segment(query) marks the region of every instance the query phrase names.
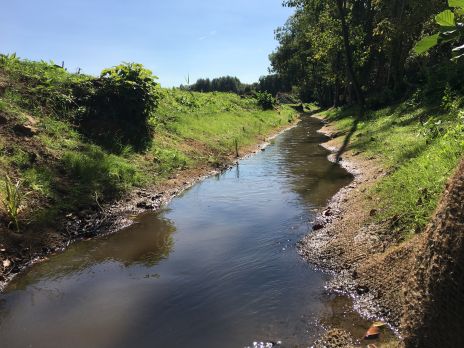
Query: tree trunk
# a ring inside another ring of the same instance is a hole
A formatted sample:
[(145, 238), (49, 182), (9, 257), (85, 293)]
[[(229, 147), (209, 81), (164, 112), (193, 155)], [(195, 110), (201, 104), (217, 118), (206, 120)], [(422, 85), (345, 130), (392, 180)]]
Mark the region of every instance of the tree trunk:
[(342, 145), (336, 155), (336, 160), (337, 164), (341, 160), (341, 156), (345, 151), (349, 143), (352, 136), (356, 131), (359, 123), (364, 117), (364, 112), (365, 102), (363, 93), (354, 70), (352, 48), (350, 44), (350, 40), (349, 29), (347, 24), (345, 15), (346, 3), (344, 0), (336, 0), (340, 18), (345, 52), (348, 77), (351, 82), (353, 88), (356, 96), (357, 103), (359, 107), (358, 115), (344, 140)]
[(337, 5), (341, 23), (341, 26), (345, 52), (348, 77), (352, 84), (356, 97), (357, 102), (359, 107), (359, 113), (358, 118), (361, 119), (364, 117), (364, 107), (365, 103), (364, 96), (362, 91), (358, 80), (354, 70), (352, 48), (350, 44), (350, 38), (349, 29), (346, 20), (344, 1), (342, 0), (336, 0)]

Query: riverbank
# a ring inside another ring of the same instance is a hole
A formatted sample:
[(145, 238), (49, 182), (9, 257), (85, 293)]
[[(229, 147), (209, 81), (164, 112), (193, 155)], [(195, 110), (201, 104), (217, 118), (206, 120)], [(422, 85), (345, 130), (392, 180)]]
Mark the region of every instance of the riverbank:
[[(109, 148), (89, 136), (79, 121), (82, 100), (95, 93), (92, 86), (99, 83), (94, 77), (70, 73), (51, 63), (27, 61), (3, 55), (0, 64), (0, 199), (7, 200), (7, 191), (17, 192), (21, 198), (9, 213), (4, 204), (0, 205), (0, 281), (5, 282), (24, 268), (49, 254), (61, 251), (74, 241), (112, 232), (130, 224), (134, 215), (147, 210), (156, 210), (180, 192), (205, 176), (225, 169), (239, 157), (256, 150), (256, 145), (265, 142), (272, 135), (295, 124), (298, 113), (291, 106), (284, 106), (264, 111), (253, 96), (243, 97), (230, 93), (196, 93), (175, 89), (158, 89), (159, 102), (147, 121), (153, 135), (148, 147), (142, 151), (123, 143), (115, 136), (113, 147)], [(8, 180), (12, 185), (7, 189)]]
[[(368, 319), (385, 321), (401, 338), (403, 332), (403, 321), (411, 309), (408, 303), (408, 295), (414, 275), (415, 260), (419, 254), (426, 238), (425, 227), (432, 217), (449, 178), (455, 170), (462, 150), (459, 122), (442, 115), (445, 125), (440, 135), (430, 138), (420, 121), (420, 115), (430, 110), (410, 111), (401, 106), (378, 111), (371, 115), (372, 119), (362, 122), (352, 135), (347, 151), (343, 153), (340, 164), (354, 175), (354, 181), (335, 196), (321, 213), (314, 224), (314, 230), (300, 244), (300, 253), (310, 262), (323, 269), (333, 272), (334, 276), (327, 290), (345, 294), (353, 298), (355, 309)], [(352, 110), (333, 110), (316, 116), (327, 123), (320, 131), (333, 138), (323, 146), (333, 152), (338, 152), (353, 124)], [(398, 346), (399, 342), (391, 342), (392, 346)]]
[[(351, 175), (326, 159), (327, 151), (318, 146), (326, 137), (316, 133), (322, 123), (304, 115), (298, 125), (277, 137), (267, 149), (241, 161), (231, 169), (202, 181), (172, 201), (168, 206), (155, 213), (149, 211), (138, 216), (135, 224), (115, 234), (73, 244), (63, 253), (51, 256), (47, 261), (35, 265), (18, 276), (9, 284), (2, 295), (3, 305), (1, 333), (5, 343), (14, 347), (42, 341), (43, 334), (56, 321), (52, 340), (43, 341), (57, 346), (74, 338), (68, 345), (83, 346), (97, 344), (103, 346), (123, 346), (132, 341), (137, 346), (167, 346), (244, 347), (255, 341), (282, 341), (284, 346), (309, 346), (322, 330), (321, 325), (341, 321), (361, 326), (361, 331), (355, 329), (354, 336), (361, 336), (367, 324), (344, 303), (322, 293), (326, 276), (305, 263), (296, 252), (295, 243), (302, 238), (315, 215), (314, 209), (322, 207), (333, 194), (351, 181)], [(28, 305), (30, 297), (35, 297), (34, 307)], [(93, 331), (102, 324), (109, 329)], [(41, 324), (39, 328), (34, 322), (38, 317)], [(21, 328), (13, 323), (22, 322)]]
[(92, 208), (64, 215), (50, 227), (43, 230), (40, 237), (36, 236), (37, 231), (29, 231), (19, 237), (22, 243), (29, 242), (29, 247), (27, 249), (28, 257), (24, 257), (24, 250), (13, 247), (8, 247), (8, 241), (3, 240), (1, 247), (1, 261), (3, 265), (0, 272), (0, 291), (20, 272), (38, 262), (46, 260), (49, 255), (62, 252), (73, 243), (86, 239), (99, 237), (114, 233), (133, 224), (136, 217), (147, 211), (155, 211), (166, 205), (174, 198), (190, 187), (210, 176), (216, 175), (236, 165), (238, 161), (256, 153), (265, 150), (272, 140), (283, 132), (296, 126), (299, 121), (299, 117), (292, 117), (292, 121), (287, 124), (269, 130), (265, 136), (256, 139), (256, 143), (239, 148), (240, 156), (232, 155), (226, 156), (213, 165), (199, 165), (195, 167), (172, 172), (169, 177), (154, 185), (128, 191), (123, 199), (98, 205), (98, 209)]

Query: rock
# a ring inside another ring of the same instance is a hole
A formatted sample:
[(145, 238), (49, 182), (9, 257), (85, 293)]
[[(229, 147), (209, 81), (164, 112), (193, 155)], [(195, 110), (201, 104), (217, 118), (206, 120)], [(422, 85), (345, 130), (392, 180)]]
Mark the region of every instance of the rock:
[(20, 136), (31, 137), (37, 134), (37, 130), (35, 127), (24, 125), (18, 124), (13, 127), (13, 131), (14, 131), (16, 135)]
[(153, 210), (154, 208), (154, 206), (153, 205), (148, 203), (144, 201), (140, 202), (139, 201), (136, 205), (137, 209), (138, 208), (149, 210)]
[(313, 230), (314, 231), (319, 230), (325, 227), (324, 226), (322, 223), (317, 223), (315, 224), (314, 224), (312, 228)]
[(323, 215), (327, 217), (328, 217), (333, 215), (333, 211), (332, 213), (330, 206), (328, 209), (323, 212)]
[(26, 116), (30, 125), (34, 126), (38, 123), (37, 120), (32, 117), (33, 116), (28, 115)]
[(7, 259), (5, 261), (4, 259), (2, 263), (4, 268), (4, 269), (9, 268), (11, 265), (11, 261)]
[(369, 292), (369, 288), (366, 286), (359, 285), (356, 287), (356, 291), (358, 295), (362, 295), (367, 293)]

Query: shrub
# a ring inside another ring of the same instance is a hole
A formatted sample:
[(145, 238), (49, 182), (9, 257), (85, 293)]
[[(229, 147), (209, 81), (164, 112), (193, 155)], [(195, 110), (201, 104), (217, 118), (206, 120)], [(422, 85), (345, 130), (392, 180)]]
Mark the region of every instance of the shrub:
[(136, 63), (125, 63), (115, 67), (103, 70), (99, 79), (94, 80), (94, 92), (88, 99), (86, 109), (80, 120), (80, 128), (84, 133), (109, 150), (119, 152), (126, 145), (130, 145), (137, 151), (145, 151), (152, 143), (152, 130), (148, 122), (151, 114), (157, 107), (161, 93), (159, 86), (156, 82), (157, 77), (152, 75), (151, 71)]
[(265, 92), (256, 92), (256, 97), (258, 105), (264, 109), (264, 110), (268, 110), (273, 108), (275, 106), (276, 102), (275, 98), (269, 93)]

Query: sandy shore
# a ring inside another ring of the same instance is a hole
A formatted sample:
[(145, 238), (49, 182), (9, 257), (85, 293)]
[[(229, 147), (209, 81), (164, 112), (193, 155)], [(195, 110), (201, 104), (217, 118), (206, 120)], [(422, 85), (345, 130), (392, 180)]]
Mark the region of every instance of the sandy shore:
[[(403, 258), (388, 258), (388, 256), (399, 242), (400, 236), (392, 234), (387, 225), (374, 222), (378, 204), (369, 194), (369, 190), (386, 174), (376, 158), (367, 158), (362, 154), (348, 149), (341, 157), (340, 165), (354, 176), (352, 183), (338, 192), (318, 215), (312, 230), (299, 244), (299, 253), (312, 264), (321, 269), (332, 273), (334, 278), (326, 285), (329, 292), (341, 293), (353, 298), (355, 310), (368, 319), (385, 321), (398, 334), (402, 313), (402, 304), (397, 294), (403, 291), (404, 278), (406, 273), (398, 264)], [(332, 139), (321, 145), (333, 153), (328, 158), (335, 162), (335, 154), (343, 143), (344, 137), (329, 123), (319, 131)], [(328, 336), (333, 337), (333, 331), (329, 331)], [(322, 342), (328, 338), (321, 338)], [(313, 116), (320, 119), (319, 115)]]

